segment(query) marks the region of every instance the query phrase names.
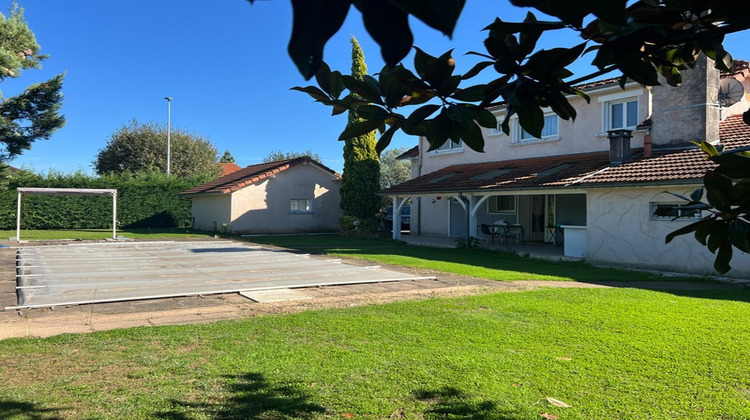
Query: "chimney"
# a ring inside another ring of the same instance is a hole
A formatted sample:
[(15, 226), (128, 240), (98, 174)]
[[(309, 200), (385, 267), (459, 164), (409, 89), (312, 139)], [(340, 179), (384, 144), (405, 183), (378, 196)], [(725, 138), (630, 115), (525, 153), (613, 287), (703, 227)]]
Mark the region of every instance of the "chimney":
[(660, 75), (661, 86), (652, 87), (653, 99), (653, 109), (652, 114), (653, 124), (651, 133), (654, 147), (677, 147), (689, 145), (693, 141), (703, 141), (716, 142), (719, 137), (718, 129), (719, 125), (719, 118), (718, 99), (720, 75), (719, 70), (715, 68), (713, 60), (701, 55), (693, 68), (681, 71), (683, 79), (682, 84), (678, 87), (670, 87)]
[(632, 130), (621, 129), (619, 130), (614, 130), (608, 131), (608, 136), (610, 144), (610, 163), (614, 164), (617, 163), (621, 163), (629, 161), (631, 157), (630, 142), (632, 135)]

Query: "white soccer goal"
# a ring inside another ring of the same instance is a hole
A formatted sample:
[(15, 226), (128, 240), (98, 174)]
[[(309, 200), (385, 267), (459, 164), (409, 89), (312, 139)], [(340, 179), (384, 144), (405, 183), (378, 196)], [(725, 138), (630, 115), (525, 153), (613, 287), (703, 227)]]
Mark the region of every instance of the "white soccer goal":
[(20, 187), (16, 189), (18, 193), (17, 212), (17, 230), (16, 241), (20, 242), (21, 208), (22, 194), (53, 195), (111, 195), (113, 199), (113, 218), (112, 222), (113, 230), (113, 239), (116, 239), (116, 226), (117, 204), (117, 189), (85, 189), (63, 188), (32, 188)]

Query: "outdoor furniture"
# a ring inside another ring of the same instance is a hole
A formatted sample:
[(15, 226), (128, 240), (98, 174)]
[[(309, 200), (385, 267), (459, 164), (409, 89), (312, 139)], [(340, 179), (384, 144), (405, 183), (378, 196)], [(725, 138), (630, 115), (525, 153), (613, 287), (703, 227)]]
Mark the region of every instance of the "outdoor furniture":
[(485, 224), (481, 224), (480, 227), (481, 233), (484, 235), (485, 239), (489, 242), (493, 242), (497, 239), (498, 235), (498, 233), (494, 227), (490, 227), (489, 225)]
[(500, 241), (507, 242), (511, 240), (516, 240), (518, 243), (523, 244), (524, 234), (524, 230), (522, 225), (518, 224), (507, 224), (498, 226), (502, 229), (499, 231)]

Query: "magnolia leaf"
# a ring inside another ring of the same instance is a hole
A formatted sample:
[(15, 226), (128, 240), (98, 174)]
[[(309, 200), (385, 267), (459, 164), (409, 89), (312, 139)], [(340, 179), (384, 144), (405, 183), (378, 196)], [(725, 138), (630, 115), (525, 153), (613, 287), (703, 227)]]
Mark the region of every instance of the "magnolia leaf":
[(380, 155), (390, 144), (393, 136), (398, 129), (398, 126), (394, 125), (388, 128), (378, 139), (376, 145), (376, 152)]
[(376, 130), (383, 124), (385, 118), (380, 119), (371, 119), (365, 120), (360, 122), (350, 123), (346, 128), (340, 135), (338, 140), (346, 140), (366, 134)]
[(721, 274), (725, 274), (731, 270), (731, 267), (729, 263), (731, 261), (733, 252), (731, 242), (725, 237), (719, 248), (719, 251), (714, 262), (714, 266), (715, 270)]
[(733, 219), (729, 225), (729, 239), (733, 246), (746, 253), (750, 253), (750, 224), (740, 219)]
[(309, 86), (305, 87), (293, 87), (289, 90), (294, 90), (306, 93), (318, 101), (329, 101), (330, 99), (326, 93), (319, 88), (315, 86)]
[(323, 50), (326, 43), (340, 28), (344, 22), (352, 0), (292, 0), (293, 16), (293, 24), (292, 33), (288, 47), (288, 52), (303, 77), (308, 80), (315, 75), (323, 61)]
[(570, 408), (572, 406), (562, 401), (555, 399), (551, 397), (546, 397), (546, 400), (551, 404), (558, 407)]
[(400, 8), (423, 22), (429, 26), (440, 31), (445, 35), (452, 36), (453, 31), (465, 3), (465, 0), (436, 0), (424, 1), (402, 0), (389, 0)]
[(713, 223), (715, 221), (711, 218), (705, 218), (691, 224), (678, 229), (668, 234), (665, 239), (666, 244), (670, 243), (675, 237), (696, 231), (698, 229)]
[(380, 45), (382, 57), (388, 66), (396, 66), (409, 52), (413, 43), (413, 36), (409, 26), (408, 13), (392, 3), (379, 0), (361, 0), (355, 3), (361, 10), (365, 27), (374, 40)]
[(476, 85), (467, 88), (458, 90), (450, 96), (452, 98), (460, 101), (471, 102), (478, 102), (482, 101), (485, 97), (485, 93), (486, 85)]

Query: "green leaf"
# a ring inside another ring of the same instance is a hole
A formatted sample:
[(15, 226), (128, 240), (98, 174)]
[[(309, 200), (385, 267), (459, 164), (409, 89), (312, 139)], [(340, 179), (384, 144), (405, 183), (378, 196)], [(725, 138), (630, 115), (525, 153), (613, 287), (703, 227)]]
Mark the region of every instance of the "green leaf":
[(724, 241), (728, 241), (727, 237), (728, 235), (728, 226), (726, 223), (717, 221), (713, 226), (707, 242), (707, 246), (710, 252), (714, 253), (720, 247)]
[(459, 101), (472, 102), (478, 102), (482, 101), (485, 97), (485, 93), (486, 85), (481, 84), (469, 87), (465, 89), (459, 89), (450, 97)]
[(329, 101), (330, 99), (327, 94), (317, 87), (313, 86), (309, 86), (305, 87), (293, 87), (289, 90), (294, 90), (306, 93), (318, 101)]
[(349, 9), (352, 0), (292, 0), (293, 16), (293, 24), (292, 33), (288, 47), (288, 53), (304, 78), (308, 80), (315, 75), (323, 61), (323, 50), (326, 43), (341, 28)]
[(440, 31), (445, 35), (452, 36), (453, 30), (465, 4), (465, 0), (425, 0), (421, 1), (409, 0), (391, 0), (389, 1), (429, 26)]
[(388, 128), (378, 139), (376, 145), (376, 151), (379, 156), (390, 144), (394, 134), (398, 130), (398, 126), (394, 125)]
[(484, 138), (478, 125), (472, 120), (463, 120), (453, 125), (459, 130), (459, 135), (466, 145), (473, 150), (479, 152), (484, 152)]
[(704, 185), (706, 189), (706, 197), (708, 202), (719, 211), (726, 212), (730, 210), (732, 204), (733, 184), (731, 179), (714, 171), (707, 171), (704, 177)]
[(407, 94), (408, 88), (395, 77), (387, 72), (381, 72), (379, 76), (380, 86), (384, 93), (386, 105), (391, 108), (395, 108), (399, 106), (404, 97)]
[(355, 111), (358, 116), (365, 119), (385, 120), (390, 114), (387, 110), (379, 106), (373, 105), (363, 105), (356, 107)]
[(359, 80), (349, 75), (343, 75), (342, 80), (344, 85), (351, 93), (356, 95), (368, 102), (380, 104), (382, 105), (383, 101), (381, 97), (381, 92), (378, 86), (377, 82), (372, 83), (371, 76), (365, 76), (364, 80)]
[(671, 242), (675, 237), (690, 233), (695, 231), (701, 228), (706, 227), (714, 223), (714, 220), (711, 218), (705, 218), (698, 221), (682, 227), (674, 231), (669, 233), (665, 238), (665, 243), (667, 244)]
[(429, 104), (421, 107), (412, 112), (406, 120), (406, 125), (413, 126), (419, 124), (436, 111), (442, 107), (439, 105), (433, 104)]
[(731, 270), (731, 267), (729, 263), (731, 261), (733, 252), (731, 244), (729, 240), (725, 238), (721, 243), (718, 253), (714, 262), (714, 266), (715, 270), (721, 274), (725, 274)]
[(489, 111), (483, 107), (476, 107), (476, 113), (475, 120), (480, 126), (493, 129), (497, 127), (497, 120), (496, 116)]
[(733, 219), (729, 225), (729, 239), (734, 246), (745, 253), (750, 253), (750, 224), (740, 219)]
[(750, 125), (750, 108), (749, 110), (744, 112), (742, 115), (743, 122), (747, 125)]
[(409, 26), (408, 13), (390, 2), (379, 0), (360, 0), (356, 3), (361, 10), (365, 27), (374, 40), (380, 45), (382, 57), (388, 66), (396, 66), (409, 52), (413, 43), (413, 36)]
[(338, 140), (347, 140), (356, 137), (361, 136), (374, 131), (378, 129), (382, 125), (386, 118), (380, 119), (364, 120), (360, 122), (354, 122), (349, 124), (343, 132), (339, 136)]
[(704, 193), (704, 189), (703, 187), (699, 187), (699, 188), (692, 192), (690, 196), (690, 200), (688, 201), (696, 202), (700, 201), (702, 198)]
[(429, 150), (432, 151), (443, 145), (448, 138), (453, 128), (453, 123), (448, 116), (445, 108), (443, 108), (439, 114), (433, 119), (429, 121), (425, 121), (427, 124), (426, 133), (426, 137), (430, 145)]
[(480, 73), (483, 70), (489, 66), (490, 66), (494, 63), (489, 61), (488, 61), (484, 61), (477, 64), (468, 72), (461, 76), (463, 80), (466, 80), (474, 77)]
[(319, 70), (315, 73), (315, 78), (318, 85), (324, 92), (330, 95), (331, 93), (331, 87), (330, 83), (331, 77), (331, 71), (329, 66), (324, 62), (322, 62)]
[(698, 145), (703, 151), (710, 156), (715, 156), (719, 154), (718, 150), (710, 143), (705, 141), (701, 141), (699, 144), (697, 143), (693, 143)]

